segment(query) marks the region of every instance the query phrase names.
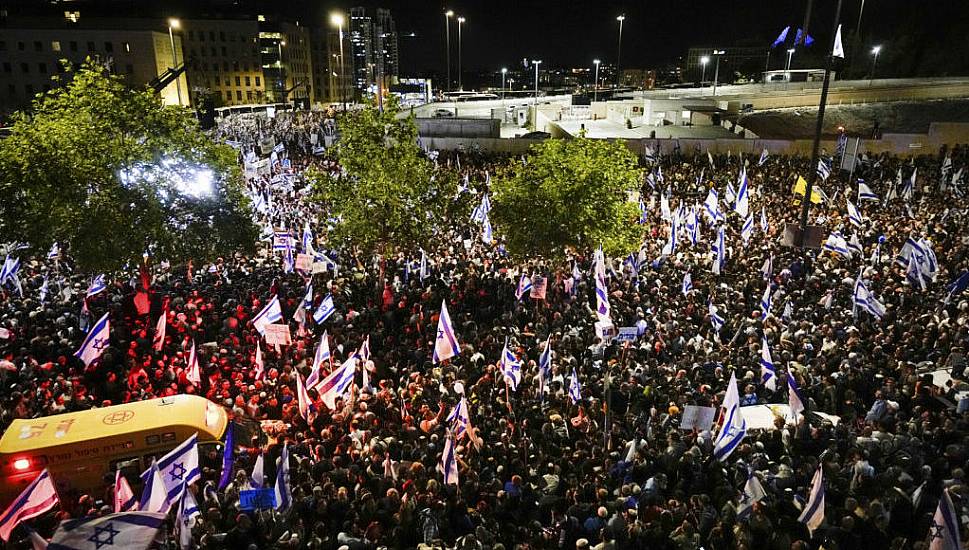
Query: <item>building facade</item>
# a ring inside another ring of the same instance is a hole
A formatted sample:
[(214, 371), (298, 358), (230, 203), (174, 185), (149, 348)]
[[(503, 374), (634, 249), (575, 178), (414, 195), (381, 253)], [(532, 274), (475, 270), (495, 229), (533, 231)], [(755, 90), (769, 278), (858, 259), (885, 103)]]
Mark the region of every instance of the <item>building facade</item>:
[(378, 82), (385, 91), (389, 85), (396, 83), (399, 77), (399, 60), (398, 37), (395, 23), (390, 11), (386, 9), (376, 9), (372, 17), (365, 8), (357, 7), (350, 10), (349, 40), (351, 49), (353, 84), (358, 96), (374, 93)]

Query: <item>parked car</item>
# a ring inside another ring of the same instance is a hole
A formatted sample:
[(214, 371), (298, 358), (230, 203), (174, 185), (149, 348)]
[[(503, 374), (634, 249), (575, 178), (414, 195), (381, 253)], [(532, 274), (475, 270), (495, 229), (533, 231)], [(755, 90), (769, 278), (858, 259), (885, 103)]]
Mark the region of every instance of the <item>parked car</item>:
[(434, 111), (434, 118), (449, 118), (455, 116), (454, 112), (448, 109), (441, 108)]
[(547, 139), (551, 137), (550, 133), (546, 132), (538, 131), (533, 131), (525, 134), (520, 137), (527, 139)]

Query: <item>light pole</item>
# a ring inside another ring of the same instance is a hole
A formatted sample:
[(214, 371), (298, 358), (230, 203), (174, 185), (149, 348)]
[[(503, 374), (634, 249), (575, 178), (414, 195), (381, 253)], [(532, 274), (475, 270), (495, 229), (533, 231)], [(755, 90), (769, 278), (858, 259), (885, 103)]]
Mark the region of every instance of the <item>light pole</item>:
[(598, 76), (599, 72), (599, 68), (601, 61), (598, 59), (594, 59), (593, 62), (595, 66), (595, 74), (594, 93), (594, 97), (593, 102), (597, 102), (597, 92), (599, 79)]
[(621, 53), (622, 33), (623, 23), (625, 19), (625, 15), (619, 15), (616, 19), (619, 23), (618, 47), (616, 68), (617, 72), (617, 87), (621, 85)]
[(700, 92), (702, 96), (702, 89), (705, 78), (705, 71), (706, 67), (709, 62), (709, 56), (702, 56), (700, 59), (701, 69)]
[(879, 53), (880, 53), (881, 47), (880, 45), (877, 45), (872, 48), (871, 52), (873, 56), (873, 59), (870, 74), (869, 83), (869, 87), (871, 87), (877, 61)]
[(283, 65), (282, 54), (283, 48), (286, 44), (285, 40), (280, 40), (278, 43), (278, 62), (279, 78), (280, 92), (283, 103), (286, 101), (286, 86), (285, 77), (283, 69)]
[(505, 96), (505, 81), (508, 70), (508, 69), (503, 67), (501, 70), (501, 99), (504, 100)]
[(458, 70), (459, 90), (463, 92), (462, 75), (462, 26), (465, 21), (465, 17), (458, 17), (457, 21), (458, 21)]
[(535, 67), (535, 86), (534, 91), (533, 112), (534, 110), (533, 119), (533, 125), (535, 130), (537, 130), (537, 107), (538, 87), (539, 69), (539, 65), (543, 62), (540, 60), (532, 60), (532, 63)]
[[(173, 29), (180, 29), (180, 21), (176, 18), (170, 18), (168, 21), (168, 27), (170, 38), (172, 54), (172, 69), (173, 71), (177, 69), (177, 57), (173, 33)], [(175, 79), (178, 103), (177, 104), (182, 105), (182, 98), (180, 90), (180, 76)]]
[(339, 56), (340, 74), (339, 78), (340, 86), (340, 95), (343, 103), (344, 113), (347, 109), (346, 95), (345, 62), (344, 52), (343, 25), (345, 21), (343, 14), (339, 13), (331, 13), (330, 18), (331, 24), (338, 27), (339, 50), (340, 52)]
[(447, 91), (450, 91), (451, 82), (450, 51), (450, 42), (449, 23), (450, 19), (454, 14), (453, 10), (448, 10), (445, 12), (446, 32), (446, 45), (447, 83), (446, 87)]
[(718, 50), (714, 49), (712, 53), (716, 56), (715, 71), (715, 77), (713, 87), (713, 96), (715, 97), (717, 94), (718, 79), (720, 58), (726, 52), (723, 50)]
[(787, 49), (787, 55), (788, 53), (785, 69), (786, 75), (789, 82), (790, 80), (790, 74), (789, 74), (791, 63), (792, 57), (795, 52), (795, 48)]

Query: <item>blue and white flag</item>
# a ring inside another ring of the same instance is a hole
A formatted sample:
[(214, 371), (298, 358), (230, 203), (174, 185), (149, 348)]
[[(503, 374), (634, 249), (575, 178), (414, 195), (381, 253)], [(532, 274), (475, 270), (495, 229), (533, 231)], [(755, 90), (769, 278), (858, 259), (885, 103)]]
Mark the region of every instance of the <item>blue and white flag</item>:
[(45, 468), (37, 476), (7, 507), (0, 516), (0, 540), (9, 541), (13, 530), (24, 521), (40, 516), (54, 508), (59, 502), (57, 492), (49, 471)]
[(145, 550), (151, 546), (166, 519), (167, 513), (137, 511), (111, 514), (103, 516), (64, 521), (59, 525), (48, 545), (48, 550), (102, 550), (110, 548), (129, 550)]
[(582, 388), (576, 372), (575, 368), (573, 367), (570, 379), (569, 390), (569, 396), (572, 404), (576, 404), (582, 400)]
[(761, 271), (763, 279), (768, 281), (772, 278), (773, 270), (773, 264), (774, 256), (772, 252), (767, 259), (766, 258), (762, 266)]
[(681, 292), (686, 297), (693, 288), (691, 275), (688, 271), (684, 276), (682, 281)]
[(605, 279), (605, 264), (604, 255), (601, 246), (594, 253), (594, 270), (596, 303), (596, 315), (601, 322), (611, 323), (611, 318), (610, 316), (611, 308), (608, 295), (608, 289)]
[(178, 533), (179, 547), (185, 550), (192, 546), (192, 528), (195, 526), (197, 518), (201, 515), (196, 500), (187, 486), (183, 488), (182, 495), (177, 512), (175, 526)]
[(264, 464), (264, 455), (261, 451), (256, 458), (253, 465), (252, 471), (249, 477), (249, 484), (251, 488), (256, 489), (263, 488), (265, 483)]
[(484, 244), (491, 245), (494, 240), (493, 233), (493, 229), (489, 218), (486, 214), (482, 223), (482, 241)]
[(329, 293), (321, 302), (313, 314), (314, 322), (319, 325), (326, 321), (335, 311), (335, 306), (333, 296)]
[(714, 305), (712, 301), (708, 301), (708, 310), (710, 317), (712, 325), (715, 331), (719, 333), (725, 323), (725, 321), (722, 317), (718, 315), (718, 308)]
[(770, 312), (772, 303), (771, 287), (769, 283), (768, 283), (765, 289), (764, 293), (760, 302), (760, 309), (762, 314), (765, 319), (770, 316)]
[[(198, 436), (196, 432), (187, 440), (158, 460), (158, 469), (164, 483), (167, 493), (167, 498), (169, 503), (177, 502), (181, 494), (183, 480), (189, 486), (200, 478), (199, 456), (197, 442)], [(143, 481), (147, 481), (150, 469), (141, 475)]]
[(333, 371), (319, 383), (316, 389), (322, 402), (331, 410), (336, 410), (336, 402), (338, 398), (342, 398), (352, 383), (356, 372), (356, 367), (359, 356), (354, 353), (339, 367)]
[(231, 421), (226, 429), (223, 452), (222, 469), (218, 487), (220, 491), (224, 489), (231, 482), (233, 473), (234, 463), (234, 425)]
[(817, 167), (817, 176), (821, 177), (822, 181), (826, 181), (830, 175), (831, 169), (828, 163), (826, 163), (824, 159), (819, 159)]
[(438, 466), (438, 471), (442, 473), (444, 477), (444, 485), (459, 485), (458, 472), (458, 467), (454, 439), (451, 433), (448, 432), (445, 443), (440, 464)]
[(742, 168), (742, 170), (738, 180), (738, 189), (734, 207), (734, 211), (742, 218), (747, 218), (749, 211), (749, 200), (748, 179), (745, 168)]
[(105, 281), (105, 274), (100, 274), (93, 278), (87, 290), (86, 298), (90, 298), (100, 293), (105, 291), (107, 287)]
[(292, 237), (289, 230), (284, 229), (282, 230), (274, 230), (273, 235), (273, 252), (284, 251), (291, 247)]
[(946, 287), (947, 291), (947, 300), (954, 296), (963, 292), (969, 287), (969, 271), (964, 271)]
[(791, 27), (790, 26), (786, 26), (772, 44), (771, 49), (775, 48), (779, 45), (783, 44), (786, 40), (786, 39)]
[[(911, 200), (914, 194), (915, 189), (915, 185), (917, 174), (917, 168), (915, 168), (912, 173), (910, 178), (906, 180), (900, 196), (907, 201)], [(898, 177), (901, 182), (901, 168), (899, 168)]]
[(48, 259), (57, 259), (60, 255), (60, 251), (58, 243), (54, 242), (51, 248), (46, 257)]
[(86, 366), (90, 366), (94, 362), (99, 360), (105, 349), (109, 346), (110, 340), (110, 325), (109, 318), (110, 312), (104, 314), (90, 330), (78, 351), (74, 355), (80, 359)]
[(436, 364), (455, 356), (460, 353), (459, 345), (446, 306), (446, 301), (442, 300), (442, 304), (441, 308), (435, 345), (432, 357), (432, 363)]
[(776, 371), (772, 359), (766, 336), (762, 336), (762, 345), (760, 361), (761, 377), (761, 381), (764, 386), (771, 391), (776, 391)]
[(822, 468), (820, 464), (814, 475), (809, 497), (798, 519), (798, 521), (806, 525), (811, 534), (820, 527), (824, 519), (825, 493)]
[(141, 497), (137, 508), (142, 511), (167, 513), (171, 505), (168, 497), (167, 490), (156, 460), (152, 460), (151, 466), (147, 472), (147, 476), (143, 474), (143, 485)]
[(758, 502), (764, 498), (766, 494), (756, 474), (751, 470), (749, 473), (748, 478), (742, 493), (741, 500), (737, 508), (737, 513), (736, 520), (742, 521), (748, 518), (752, 510), (754, 503)]
[(748, 245), (749, 241), (753, 234), (754, 226), (754, 219), (752, 215), (748, 215), (745, 220), (741, 232), (741, 236), (745, 247)]
[(640, 196), (639, 202), (639, 206), (640, 214), (638, 222), (640, 224), (645, 224), (648, 222), (647, 209), (645, 204), (642, 198)]
[(721, 274), (725, 263), (726, 248), (725, 241), (724, 229), (722, 226), (717, 229), (717, 236), (713, 246), (714, 257), (712, 267), (712, 272), (716, 274)]
[(719, 206), (718, 194), (715, 189), (710, 189), (706, 198), (703, 204), (705, 213), (708, 218), (710, 224), (712, 225), (724, 218)]
[(311, 372), (306, 381), (306, 388), (313, 388), (319, 382), (322, 365), (331, 360), (331, 353), (329, 348), (327, 332), (325, 330), (315, 353)]
[(735, 202), (737, 195), (736, 191), (733, 186), (732, 182), (728, 182), (725, 189), (724, 194), (725, 201), (728, 205)]
[[(725, 461), (734, 450), (738, 447), (745, 437), (747, 428), (746, 423), (739, 406), (733, 405), (726, 413), (726, 419), (714, 443), (714, 457), (719, 461)], [(735, 378), (732, 383), (736, 384)]]
[(310, 227), (309, 223), (305, 223), (302, 235), (302, 249), (304, 253), (312, 255), (314, 252), (313, 243), (314, 239), (312, 231)]
[(531, 279), (528, 275), (522, 274), (522, 275), (515, 292), (516, 299), (520, 301), (532, 288), (533, 284)]
[(312, 282), (308, 282), (304, 295), (303, 302), (303, 307), (306, 309), (310, 309), (312, 306), (314, 296)]
[(677, 239), (677, 224), (676, 220), (672, 220), (670, 227), (669, 238), (668, 242), (664, 246), (662, 250), (662, 254), (667, 256), (675, 254), (678, 237)]
[(906, 276), (913, 288), (917, 288), (921, 291), (924, 291), (926, 287), (926, 283), (919, 265), (914, 254), (909, 257), (909, 262), (906, 271)]
[(861, 309), (880, 319), (885, 315), (886, 311), (885, 306), (879, 302), (869, 290), (862, 279), (860, 272), (854, 284), (853, 301), (855, 309)]
[(472, 429), (469, 410), (466, 399), (463, 395), (460, 400), (446, 420), (448, 424), (454, 431), (454, 436), (459, 442), (464, 436), (472, 437)]
[(850, 223), (856, 227), (861, 227), (863, 224), (863, 220), (862, 216), (858, 210), (852, 202), (846, 197), (847, 209), (848, 216)]
[(545, 346), (539, 357), (538, 365), (539, 369), (539, 387), (540, 395), (544, 396), (547, 382), (551, 377), (551, 372), (552, 350), (550, 341), (551, 335), (550, 333), (546, 341)]
[(265, 326), (271, 324), (275, 323), (283, 318), (281, 307), (278, 296), (274, 296), (252, 320), (253, 325), (261, 335), (265, 335)]
[(765, 209), (762, 207), (760, 219), (760, 223), (763, 234), (767, 234), (769, 230), (769, 225), (768, 220), (766, 216)]
[(963, 548), (960, 539), (960, 530), (958, 512), (952, 502), (948, 488), (944, 488), (938, 507), (933, 516), (932, 524), (929, 531), (929, 550), (959, 550)]
[(864, 252), (862, 244), (858, 238), (857, 233), (853, 233), (851, 237), (847, 242), (848, 250), (854, 255), (856, 254), (862, 257)]
[(832, 231), (822, 246), (823, 250), (832, 252), (841, 256), (847, 259), (851, 259), (852, 255), (848, 247), (847, 242), (843, 236), (839, 231)]
[(480, 204), (474, 208), (471, 216), (471, 220), (476, 222), (483, 223), (486, 219), (490, 210), (490, 201), (486, 192), (482, 197)]
[(21, 266), (21, 262), (19, 258), (12, 258), (8, 255), (5, 259), (2, 269), (0, 269), (0, 285), (4, 285), (9, 282), (12, 282), (22, 297), (23, 294), (21, 285), (18, 274)]
[(858, 191), (857, 200), (860, 201), (870, 200), (871, 201), (879, 201), (879, 198), (872, 190), (863, 180), (859, 179), (858, 184)]
[(508, 339), (506, 338), (500, 361), (500, 369), (503, 375), (505, 381), (509, 386), (512, 391), (516, 391), (521, 381), (521, 361), (517, 359), (508, 347)]
[(802, 413), (805, 409), (804, 402), (800, 394), (799, 388), (795, 378), (793, 376), (789, 370), (786, 375), (787, 376), (788, 388), (789, 414), (791, 419), (797, 422), (797, 415)]
[(421, 253), (421, 257), (419, 267), (419, 278), (422, 283), (427, 278), (430, 276), (430, 271), (428, 265), (426, 252), (422, 248)]
[(276, 501), (275, 510), (286, 510), (292, 505), (292, 494), (290, 485), (289, 458), (288, 443), (284, 443), (279, 462), (277, 466), (276, 477), (274, 488), (274, 493)]
[(769, 153), (767, 147), (763, 148), (762, 152), (758, 161), (758, 166), (763, 166), (766, 162), (769, 156)]

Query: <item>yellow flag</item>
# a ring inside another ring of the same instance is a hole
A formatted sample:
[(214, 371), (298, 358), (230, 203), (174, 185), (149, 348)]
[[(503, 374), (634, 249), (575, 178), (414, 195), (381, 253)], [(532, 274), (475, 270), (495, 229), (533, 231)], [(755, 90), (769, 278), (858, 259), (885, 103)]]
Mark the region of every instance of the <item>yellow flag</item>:
[[(804, 196), (806, 190), (807, 182), (802, 176), (798, 176), (793, 192), (796, 195)], [(822, 203), (822, 195), (817, 186), (816, 185), (812, 188), (811, 199), (811, 203), (818, 204)]]

